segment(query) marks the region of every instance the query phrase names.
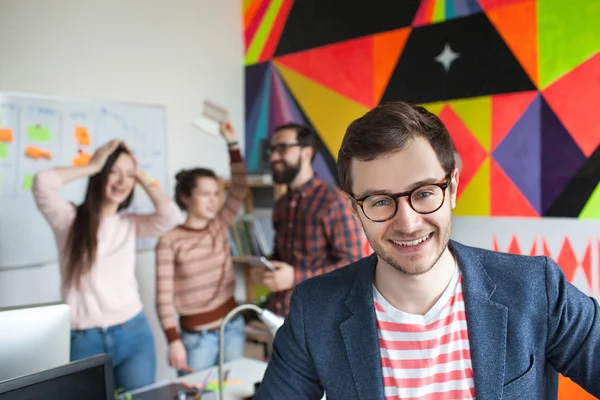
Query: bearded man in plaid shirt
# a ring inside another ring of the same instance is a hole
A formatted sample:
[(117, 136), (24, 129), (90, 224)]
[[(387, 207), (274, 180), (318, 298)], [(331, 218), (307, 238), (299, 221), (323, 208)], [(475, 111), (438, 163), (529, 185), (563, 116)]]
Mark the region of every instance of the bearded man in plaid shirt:
[(273, 219), (275, 234), (274, 252), (271, 261), (277, 270), (273, 272), (263, 268), (255, 268), (252, 272), (253, 282), (265, 285), (270, 292), (266, 307), (280, 316), (286, 316), (289, 310), (289, 303), (295, 285), (311, 277), (327, 273), (356, 261), (365, 256), (363, 241), (364, 236), (354, 214), (346, 194), (336, 187), (325, 183), (315, 176), (312, 165), (315, 156), (316, 134), (312, 128), (297, 124), (286, 124), (276, 128), (272, 136), (267, 152), (274, 182), (288, 185), (288, 192), (279, 199), (274, 206)]

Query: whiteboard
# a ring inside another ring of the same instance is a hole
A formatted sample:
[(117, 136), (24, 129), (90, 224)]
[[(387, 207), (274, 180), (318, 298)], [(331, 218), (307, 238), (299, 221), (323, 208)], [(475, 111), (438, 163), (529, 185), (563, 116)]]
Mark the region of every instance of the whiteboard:
[[(56, 166), (75, 165), (81, 163), (101, 145), (112, 139), (120, 139), (126, 141), (149, 178), (155, 180), (164, 191), (166, 180), (166, 112), (164, 107), (17, 93), (0, 92), (0, 268), (15, 268), (38, 265), (55, 261), (58, 257), (54, 236), (48, 224), (36, 207), (31, 190), (32, 178), (36, 172)], [(78, 205), (83, 201), (88, 180), (84, 178), (69, 183), (62, 188), (60, 193), (68, 200)], [(153, 212), (152, 203), (142, 189), (137, 187), (131, 207), (126, 212)], [(154, 247), (155, 239), (138, 241), (138, 249), (148, 249)]]

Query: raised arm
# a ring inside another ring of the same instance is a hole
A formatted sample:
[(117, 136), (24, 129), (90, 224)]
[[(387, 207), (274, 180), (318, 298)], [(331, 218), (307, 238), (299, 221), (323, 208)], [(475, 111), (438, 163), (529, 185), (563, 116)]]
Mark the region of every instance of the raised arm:
[(231, 174), (231, 184), (227, 194), (226, 200), (219, 213), (219, 218), (230, 228), (233, 224), (239, 212), (242, 208), (247, 191), (247, 179), (246, 168), (240, 150), (239, 144), (237, 140), (237, 134), (233, 126), (229, 121), (225, 121), (221, 126), (221, 132), (227, 143), (229, 151)]
[(97, 149), (88, 165), (84, 166), (79, 166), (57, 167), (37, 173), (34, 177), (32, 192), (37, 206), (51, 226), (56, 231), (63, 230), (70, 226), (75, 215), (75, 209), (73, 205), (62, 197), (59, 191), (62, 186), (67, 183), (79, 178), (89, 177), (101, 171), (107, 159), (116, 149), (119, 145), (120, 141), (114, 140)]

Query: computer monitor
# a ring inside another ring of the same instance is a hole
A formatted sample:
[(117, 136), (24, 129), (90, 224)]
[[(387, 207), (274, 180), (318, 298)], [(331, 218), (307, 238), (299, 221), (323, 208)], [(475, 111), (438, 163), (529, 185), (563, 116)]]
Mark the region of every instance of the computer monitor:
[(38, 372), (66, 364), (70, 361), (70, 314), (68, 305), (55, 303), (0, 309), (0, 381)]
[(101, 354), (69, 363), (65, 365), (34, 374), (24, 376), (0, 383), (0, 400), (47, 400), (51, 399), (70, 400), (115, 400), (115, 392), (111, 357), (106, 354)]

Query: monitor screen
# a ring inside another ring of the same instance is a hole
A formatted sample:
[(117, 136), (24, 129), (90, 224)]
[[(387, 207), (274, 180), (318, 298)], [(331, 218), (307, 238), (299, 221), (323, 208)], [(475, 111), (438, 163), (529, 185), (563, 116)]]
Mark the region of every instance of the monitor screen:
[(112, 368), (109, 356), (104, 355), (91, 357), (37, 374), (30, 375), (13, 380), (0, 383), (0, 400), (43, 400), (50, 399), (73, 400), (101, 400), (114, 399), (114, 387), (112, 375)]

